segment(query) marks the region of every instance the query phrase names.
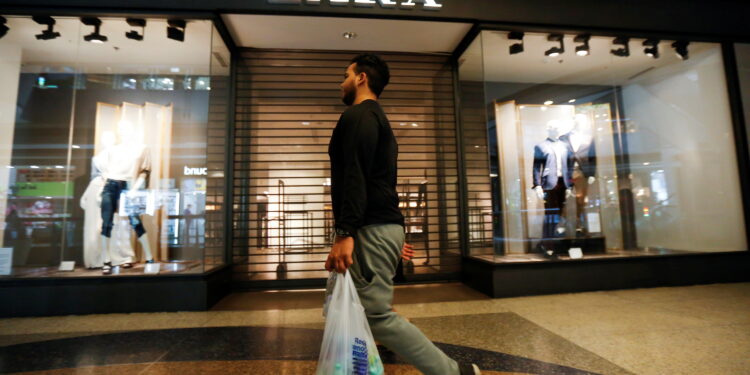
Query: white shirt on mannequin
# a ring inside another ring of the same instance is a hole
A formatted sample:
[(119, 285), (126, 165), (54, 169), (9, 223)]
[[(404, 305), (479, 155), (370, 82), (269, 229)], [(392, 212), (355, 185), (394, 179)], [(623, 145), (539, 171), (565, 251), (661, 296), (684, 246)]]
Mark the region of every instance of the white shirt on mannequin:
[(553, 140), (553, 148), (556, 160), (556, 164), (557, 176), (558, 178), (563, 176), (562, 165), (562, 160), (566, 152), (564, 142), (557, 140)]
[(107, 179), (125, 181), (131, 183), (135, 181), (140, 173), (144, 171), (150, 171), (151, 167), (150, 153), (148, 149), (145, 145), (119, 144), (106, 149), (95, 157), (95, 163), (100, 170), (103, 177)]

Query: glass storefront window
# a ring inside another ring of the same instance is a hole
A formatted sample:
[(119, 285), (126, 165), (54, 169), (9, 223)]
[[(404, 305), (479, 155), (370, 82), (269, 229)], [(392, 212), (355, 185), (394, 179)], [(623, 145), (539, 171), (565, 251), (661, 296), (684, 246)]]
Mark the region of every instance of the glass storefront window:
[[(482, 87), (482, 102), (473, 105), (484, 109), (489, 178), (485, 183), (493, 197), (482, 204), (493, 209), (493, 244), (470, 248), (473, 256), (499, 262), (671, 254), (690, 252), (744, 251), (747, 247), (733, 128), (720, 44), (713, 43), (690, 43), (602, 37), (527, 33), (520, 39), (508, 32), (483, 31), (462, 58), (460, 80), (462, 87)], [(524, 47), (511, 47), (522, 42)]]
[[(4, 86), (0, 98), (0, 127), (3, 133), (0, 149), (0, 249), (0, 275), (9, 277), (96, 276), (106, 272), (109, 264), (113, 275), (199, 273), (223, 263), (223, 245), (212, 244), (211, 262), (206, 261), (207, 221), (223, 220), (223, 214), (208, 219), (208, 213), (223, 211), (223, 188), (207, 182), (224, 172), (223, 154), (210, 160), (211, 130), (221, 132), (226, 126), (227, 101), (215, 98), (227, 95), (225, 83), (214, 95), (210, 88), (213, 77), (228, 77), (228, 72), (215, 67), (216, 55), (229, 62), (228, 52), (209, 20), (188, 20), (185, 28), (167, 35), (168, 21), (161, 19), (145, 19), (145, 27), (132, 26), (123, 18), (103, 18), (88, 20), (70, 17), (8, 17), (9, 32), (0, 40), (0, 76)], [(52, 23), (52, 33), (42, 33)], [(100, 28), (92, 27), (92, 22), (101, 22)]]

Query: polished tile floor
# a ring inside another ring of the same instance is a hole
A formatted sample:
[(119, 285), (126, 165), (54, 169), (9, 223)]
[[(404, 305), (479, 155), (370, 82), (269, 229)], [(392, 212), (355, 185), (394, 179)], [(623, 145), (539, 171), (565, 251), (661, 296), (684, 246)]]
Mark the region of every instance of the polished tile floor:
[[(499, 299), (491, 299), (460, 284), (433, 284), (396, 288), (395, 308), (421, 329), (452, 357), (478, 363), (491, 374), (750, 374), (750, 282), (670, 288), (657, 288)], [(322, 291), (242, 292), (230, 295), (208, 312), (121, 314), (8, 319), (0, 320), (0, 373), (55, 374), (313, 374), (322, 335)], [(390, 352), (382, 351), (387, 374), (419, 374)]]

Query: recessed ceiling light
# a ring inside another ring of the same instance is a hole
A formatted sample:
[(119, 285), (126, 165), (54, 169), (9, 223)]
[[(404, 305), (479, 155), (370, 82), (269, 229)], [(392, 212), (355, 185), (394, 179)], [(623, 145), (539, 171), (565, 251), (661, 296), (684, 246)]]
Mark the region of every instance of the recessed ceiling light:
[(629, 38), (625, 37), (616, 37), (612, 43), (622, 45), (622, 47), (618, 49), (613, 49), (610, 51), (612, 55), (620, 57), (627, 57), (630, 55), (629, 48)]
[(346, 39), (355, 39), (357, 36), (358, 35), (354, 32), (345, 32), (341, 35)]
[(585, 56), (589, 55), (590, 52), (589, 41), (591, 37), (590, 34), (582, 34), (577, 36), (576, 36), (574, 40), (577, 43), (582, 43), (582, 44), (576, 47), (576, 54), (579, 56)]
[(82, 17), (81, 22), (85, 25), (94, 27), (94, 31), (90, 34), (83, 36), (84, 41), (93, 43), (100, 44), (107, 42), (108, 38), (100, 33), (100, 30), (102, 22), (99, 18), (93, 17)]
[(675, 50), (677, 57), (682, 60), (687, 60), (689, 56), (688, 52), (688, 48), (689, 42), (685, 41), (677, 41), (672, 44), (672, 46)]
[(573, 103), (577, 100), (575, 99), (571, 99), (567, 102), (572, 103)]
[(32, 19), (37, 23), (41, 25), (46, 25), (47, 29), (42, 31), (42, 33), (35, 35), (37, 40), (51, 40), (56, 38), (62, 35), (58, 32), (54, 32), (54, 26), (56, 22), (52, 17), (46, 16), (33, 16)]
[(545, 51), (545, 55), (551, 57), (556, 57), (561, 55), (564, 51), (564, 43), (562, 34), (549, 34), (547, 40), (553, 42), (559, 42), (559, 46), (551, 48)]
[(524, 33), (522, 32), (510, 32), (508, 35), (508, 39), (513, 40), (518, 40), (521, 42), (510, 45), (509, 50), (510, 54), (516, 54), (520, 53), (524, 51), (524, 46), (523, 41)]
[(644, 49), (644, 54), (649, 57), (654, 58), (658, 58), (659, 56), (658, 45), (660, 41), (657, 39), (648, 39), (642, 42), (643, 46), (647, 47), (649, 47)]
[(548, 100), (544, 102), (544, 105), (552, 105), (554, 102), (552, 100)]

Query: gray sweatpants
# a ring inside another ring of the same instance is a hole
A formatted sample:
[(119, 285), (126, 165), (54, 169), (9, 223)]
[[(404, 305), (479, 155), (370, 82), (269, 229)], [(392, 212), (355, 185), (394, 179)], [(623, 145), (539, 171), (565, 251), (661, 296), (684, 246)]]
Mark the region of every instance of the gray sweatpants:
[(393, 284), (392, 280), (396, 271), (404, 241), (404, 228), (396, 224), (376, 224), (363, 227), (358, 230), (353, 257), (355, 262), (349, 269), (375, 339), (397, 354), (426, 375), (459, 375), (458, 364), (439, 349), (416, 327), (397, 314), (392, 310)]

